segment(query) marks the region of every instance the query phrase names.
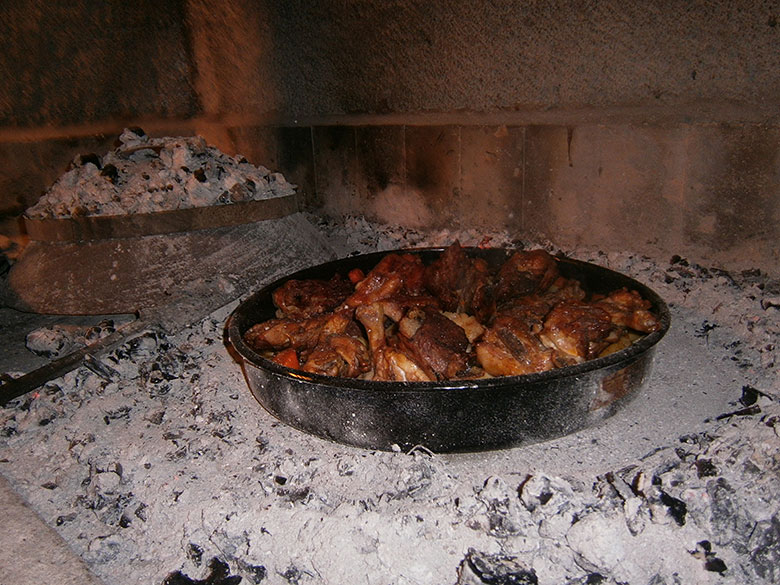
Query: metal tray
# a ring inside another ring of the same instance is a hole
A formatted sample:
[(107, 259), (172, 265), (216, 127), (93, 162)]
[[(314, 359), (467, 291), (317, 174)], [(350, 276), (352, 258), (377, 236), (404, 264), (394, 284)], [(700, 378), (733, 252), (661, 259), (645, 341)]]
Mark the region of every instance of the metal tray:
[[(577, 365), (534, 374), (464, 381), (434, 382), (384, 382), (323, 376), (286, 368), (260, 356), (244, 343), (242, 335), (254, 324), (275, 316), (271, 293), (288, 279), (329, 278), (357, 267), (367, 272), (389, 251), (336, 260), (290, 274), (251, 295), (236, 308), (226, 323), (227, 338), (239, 357), (249, 389), (264, 408), (281, 421), (304, 432), (339, 443), (377, 450), (407, 450), (420, 445), (434, 452), (470, 452), (520, 446), (559, 437), (585, 428), (610, 416), (637, 394), (650, 373), (655, 347), (668, 330), (670, 319), (667, 305), (652, 289), (629, 277), (597, 265), (564, 258), (556, 258), (562, 275), (579, 280), (588, 292), (605, 293), (624, 287), (636, 290), (651, 303), (662, 329), (647, 335), (621, 351)], [(497, 268), (513, 250), (467, 248), (467, 254), (480, 256)], [(443, 248), (394, 251), (419, 254), (427, 265), (443, 252)]]

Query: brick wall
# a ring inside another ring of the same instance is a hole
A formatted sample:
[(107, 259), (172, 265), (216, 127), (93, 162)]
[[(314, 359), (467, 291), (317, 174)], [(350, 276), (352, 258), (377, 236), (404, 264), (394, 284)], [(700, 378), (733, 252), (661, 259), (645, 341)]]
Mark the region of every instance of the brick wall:
[(378, 221), (424, 229), (450, 225), (506, 229), (522, 237), (547, 237), (565, 246), (581, 244), (648, 253), (679, 253), (735, 267), (749, 263), (777, 270), (780, 210), (780, 90), (778, 6), (768, 2), (651, 2), (628, 6), (617, 0), (597, 3), (415, 1), (411, 0), (326, 2), (204, 1), (110, 3), (82, 0), (64, 5), (26, 0), (0, 5), (0, 70), (7, 81), (0, 88), (0, 231), (17, 230), (16, 218), (58, 177), (76, 154), (106, 151), (124, 126), (140, 126), (153, 135), (201, 134), (214, 146), (283, 172), (297, 185), (308, 208), (332, 215), (362, 213)]

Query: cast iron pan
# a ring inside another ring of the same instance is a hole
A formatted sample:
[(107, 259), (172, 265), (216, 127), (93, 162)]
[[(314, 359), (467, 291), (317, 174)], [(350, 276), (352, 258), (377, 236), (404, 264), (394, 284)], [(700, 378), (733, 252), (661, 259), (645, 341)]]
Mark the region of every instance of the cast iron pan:
[[(564, 258), (556, 258), (562, 275), (579, 280), (587, 292), (605, 293), (624, 287), (635, 290), (650, 302), (663, 327), (619, 352), (577, 365), (534, 374), (465, 381), (433, 382), (383, 382), (331, 377), (289, 369), (260, 356), (243, 342), (242, 336), (252, 325), (276, 316), (271, 293), (288, 279), (328, 279), (337, 273), (345, 275), (355, 267), (367, 273), (388, 251), (344, 258), (299, 271), (264, 287), (243, 301), (229, 317), (226, 328), (229, 342), (240, 356), (248, 387), (261, 405), (279, 420), (304, 432), (339, 443), (377, 450), (407, 450), (420, 445), (434, 452), (470, 452), (520, 446), (558, 437), (583, 429), (611, 415), (635, 395), (649, 375), (655, 347), (668, 330), (670, 319), (667, 305), (655, 292), (632, 278), (596, 265)], [(480, 256), (497, 268), (508, 257), (512, 250), (468, 248), (468, 254)], [(396, 251), (418, 253), (427, 265), (443, 252), (443, 248)]]

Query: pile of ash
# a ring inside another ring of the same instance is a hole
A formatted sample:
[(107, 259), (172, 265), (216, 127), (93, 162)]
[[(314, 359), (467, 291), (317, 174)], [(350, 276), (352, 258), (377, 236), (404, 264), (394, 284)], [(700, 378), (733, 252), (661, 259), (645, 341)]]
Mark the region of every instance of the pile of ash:
[[(654, 370), (644, 391), (626, 408), (598, 426), (552, 441), (504, 451), (461, 454), (433, 454), (422, 446), (405, 453), (360, 450), (320, 440), (279, 423), (251, 398), (240, 368), (224, 345), (224, 324), (231, 308), (226, 306), (178, 335), (149, 331), (99, 359), (103, 369), (81, 367), (0, 409), (0, 474), (106, 583), (129, 581), (165, 585), (197, 583), (327, 584), (359, 581), (462, 585), (509, 583), (585, 585), (704, 583), (764, 585), (780, 580), (780, 473), (777, 317), (780, 282), (757, 270), (731, 274), (676, 257), (664, 262), (625, 253), (595, 253), (589, 259), (646, 282), (670, 304), (673, 326), (659, 348)], [(393, 245), (396, 233), (365, 230), (371, 246)], [(425, 238), (397, 242), (401, 246), (438, 244), (441, 234)], [(354, 238), (342, 245), (369, 252)]]
[(142, 129), (125, 129), (120, 136), (117, 148), (101, 157), (95, 154), (78, 155), (67, 170), (26, 214), (29, 219), (66, 218), (77, 216), (108, 216), (138, 214), (268, 199), (294, 194), (295, 188), (282, 174), (250, 163), (242, 156), (232, 157), (209, 145), (200, 137), (173, 137), (151, 138)]

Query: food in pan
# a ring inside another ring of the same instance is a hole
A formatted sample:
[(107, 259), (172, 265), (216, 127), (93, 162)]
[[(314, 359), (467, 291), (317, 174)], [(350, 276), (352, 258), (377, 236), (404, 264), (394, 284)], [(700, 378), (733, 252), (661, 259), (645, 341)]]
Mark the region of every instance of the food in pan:
[(359, 269), (324, 280), (288, 280), (271, 294), (277, 317), (253, 325), (243, 335), (245, 343), (259, 354), (286, 367), (323, 375), (386, 381), (438, 381), (521, 375), (577, 364), (622, 349), (644, 335), (662, 328), (649, 303), (636, 290), (620, 289), (604, 294), (590, 294), (578, 280), (561, 276), (556, 260), (544, 250), (516, 251), (495, 271), (482, 258), (470, 257), (457, 241), (426, 266), (419, 255), (411, 253), (388, 253), (366, 275)]

